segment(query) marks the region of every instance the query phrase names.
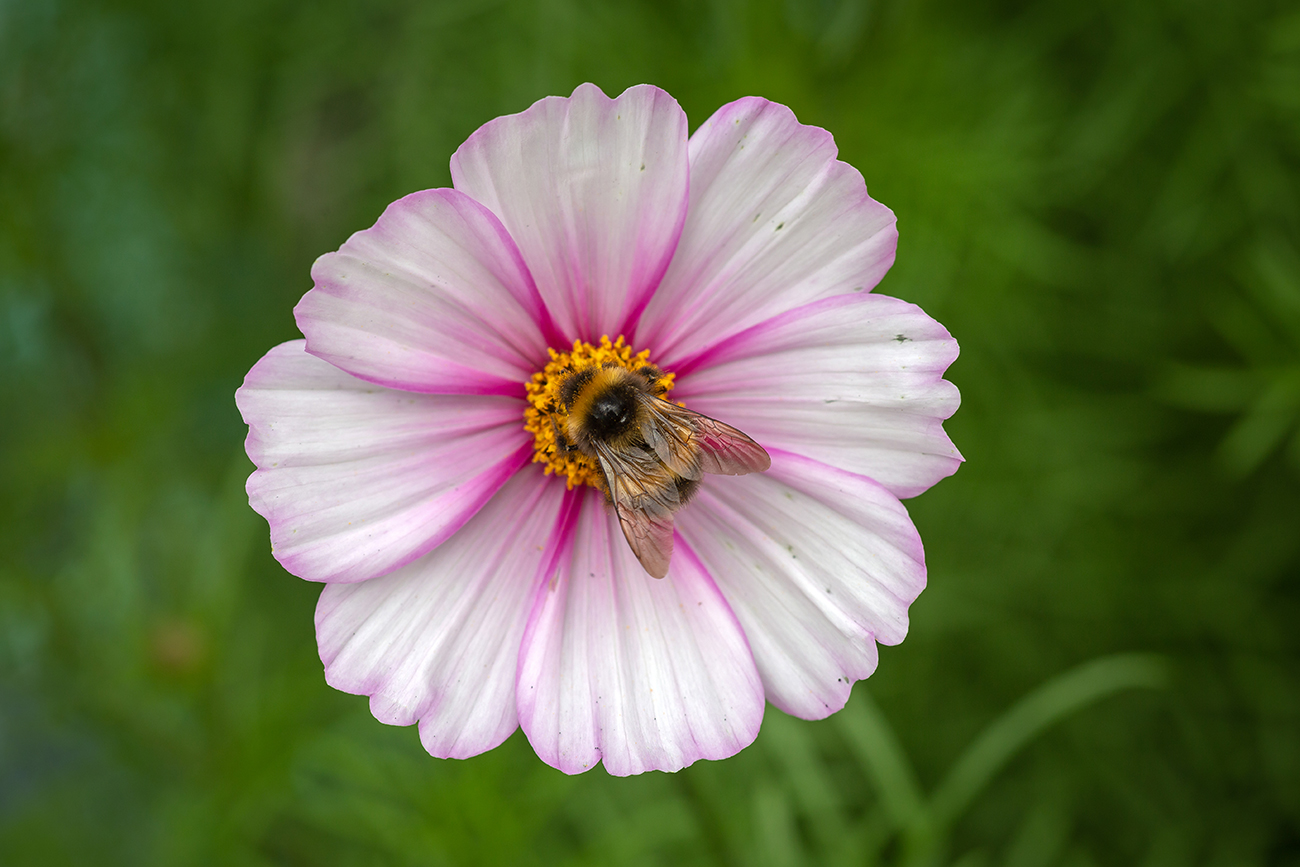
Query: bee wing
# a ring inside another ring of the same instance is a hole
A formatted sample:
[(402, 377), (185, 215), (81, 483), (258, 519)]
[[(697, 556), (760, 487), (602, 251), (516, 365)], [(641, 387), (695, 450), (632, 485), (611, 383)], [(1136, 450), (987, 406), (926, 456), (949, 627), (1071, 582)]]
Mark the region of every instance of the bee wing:
[(702, 472), (699, 463), (699, 450), (695, 443), (696, 427), (692, 418), (695, 414), (660, 399), (644, 395), (643, 406), (647, 411), (640, 426), (640, 431), (644, 440), (662, 464), (678, 476), (693, 481), (701, 480)]
[(771, 465), (770, 457), (762, 447), (747, 435), (732, 426), (660, 399), (662, 406), (659, 410), (662, 415), (684, 420), (694, 428), (697, 444), (700, 450), (699, 465), (704, 472), (716, 474), (737, 475), (766, 471)]
[(668, 472), (655, 453), (636, 449), (617, 451), (597, 441), (596, 448), (603, 473), (626, 540), (634, 554), (651, 576), (662, 579), (666, 574), (673, 549), (673, 512), (681, 506), (675, 483), (664, 484), (663, 477)]
[(671, 513), (663, 517), (653, 517), (646, 512), (628, 508), (615, 507), (626, 540), (634, 554), (648, 573), (655, 578), (663, 578), (667, 573), (674, 546), (673, 531), (674, 523)]
[(702, 469), (706, 472), (717, 474), (739, 475), (765, 471), (771, 467), (771, 458), (761, 446), (745, 434), (731, 426), (708, 417), (697, 414), (696, 420), (698, 427), (699, 444), (702, 452), (700, 461)]

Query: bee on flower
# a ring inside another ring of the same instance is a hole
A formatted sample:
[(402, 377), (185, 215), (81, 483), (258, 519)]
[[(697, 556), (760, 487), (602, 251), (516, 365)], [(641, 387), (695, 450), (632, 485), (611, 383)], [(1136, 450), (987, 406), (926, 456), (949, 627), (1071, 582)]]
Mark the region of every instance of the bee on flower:
[(945, 329), (914, 305), (870, 292), (893, 262), (897, 234), (893, 212), (870, 197), (859, 172), (839, 160), (829, 132), (801, 124), (786, 107), (754, 97), (727, 104), (689, 137), (685, 114), (667, 92), (643, 84), (612, 99), (590, 84), (481, 126), (452, 157), (453, 188), (411, 193), (312, 267), (314, 286), (294, 310), (303, 339), (276, 346), (251, 369), (236, 399), (249, 429), (250, 503), (270, 524), (273, 553), (290, 573), (325, 584), (316, 612), (317, 640), (329, 684), (368, 697), (376, 719), (419, 728), (422, 744), (435, 757), (468, 757), (493, 748), (521, 726), (540, 758), (571, 774), (602, 762), (612, 775), (667, 770), (734, 754), (756, 738), (767, 701), (798, 717), (820, 719), (843, 707), (853, 683), (873, 673), (877, 646), (904, 639), (908, 607), (926, 583), (922, 544), (899, 498), (914, 496), (955, 471), (962, 458), (941, 427), (960, 403), (956, 388), (942, 378), (958, 347)]

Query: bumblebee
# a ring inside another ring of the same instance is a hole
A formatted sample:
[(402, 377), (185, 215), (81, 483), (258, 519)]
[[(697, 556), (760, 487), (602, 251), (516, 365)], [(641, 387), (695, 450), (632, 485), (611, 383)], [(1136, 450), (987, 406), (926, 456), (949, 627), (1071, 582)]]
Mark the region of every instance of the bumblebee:
[(612, 503), (629, 546), (649, 575), (660, 579), (666, 574), (673, 549), (674, 513), (688, 502), (699, 486), (703, 473), (738, 475), (768, 470), (772, 461), (764, 449), (739, 430), (663, 399), (662, 372), (650, 364), (633, 371), (614, 364), (577, 370), (560, 383), (559, 396), (564, 411), (562, 421), (551, 415), (559, 448), (579, 451), (599, 466), (607, 499)]

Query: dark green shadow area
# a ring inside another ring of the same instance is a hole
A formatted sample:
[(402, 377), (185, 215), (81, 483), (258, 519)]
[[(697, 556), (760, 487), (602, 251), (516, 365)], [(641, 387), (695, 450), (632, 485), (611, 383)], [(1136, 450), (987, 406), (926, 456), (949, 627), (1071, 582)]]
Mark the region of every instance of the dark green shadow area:
[[(3, 865), (867, 865), (1300, 865), (1300, 11), (1284, 1), (570, 0), (76, 2), (0, 0), (0, 856)], [(878, 291), (919, 303), (957, 336), (963, 353), (950, 372), (964, 403), (947, 428), (969, 461), (958, 474), (908, 505), (928, 546), (929, 586), (911, 612), (911, 632), (837, 718), (810, 724), (770, 711), (758, 743), (735, 758), (670, 775), (566, 777), (539, 762), (519, 733), (498, 750), (462, 763), (428, 758), (413, 731), (375, 723), (364, 701), (325, 686), (311, 623), (318, 588), (287, 575), (269, 555), (265, 523), (246, 506), (242, 426), (231, 395), (268, 347), (296, 336), (290, 309), (310, 285), (309, 266), (408, 191), (449, 184), (448, 157), (479, 124), (589, 79), (611, 94), (645, 80), (670, 90), (698, 126), (718, 105), (745, 94), (767, 95), (835, 134), (843, 156), (900, 218), (899, 260)]]

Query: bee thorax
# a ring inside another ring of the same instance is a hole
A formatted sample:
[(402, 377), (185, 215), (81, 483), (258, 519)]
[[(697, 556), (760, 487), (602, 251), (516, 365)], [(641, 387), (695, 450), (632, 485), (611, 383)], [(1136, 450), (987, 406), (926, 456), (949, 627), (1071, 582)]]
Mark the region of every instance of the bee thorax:
[(596, 436), (612, 436), (620, 433), (627, 424), (634, 409), (632, 402), (627, 396), (616, 392), (608, 392), (593, 401), (589, 412), (588, 425)]

